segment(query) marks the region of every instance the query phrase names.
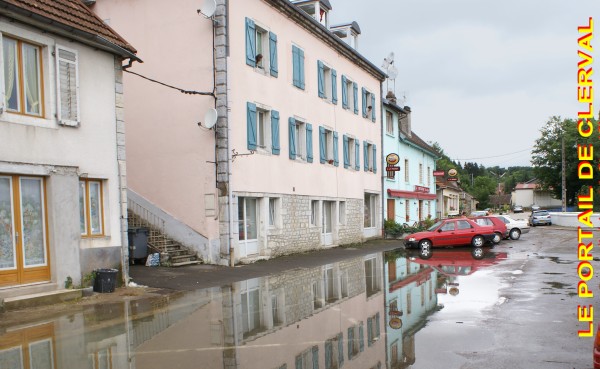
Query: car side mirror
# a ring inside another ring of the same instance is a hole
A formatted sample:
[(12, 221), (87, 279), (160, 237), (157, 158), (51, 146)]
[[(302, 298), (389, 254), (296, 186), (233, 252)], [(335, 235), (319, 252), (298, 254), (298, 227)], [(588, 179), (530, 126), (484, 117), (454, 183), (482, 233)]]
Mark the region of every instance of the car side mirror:
[(442, 229), (438, 229), (437, 233), (438, 232), (441, 233), (442, 231)]

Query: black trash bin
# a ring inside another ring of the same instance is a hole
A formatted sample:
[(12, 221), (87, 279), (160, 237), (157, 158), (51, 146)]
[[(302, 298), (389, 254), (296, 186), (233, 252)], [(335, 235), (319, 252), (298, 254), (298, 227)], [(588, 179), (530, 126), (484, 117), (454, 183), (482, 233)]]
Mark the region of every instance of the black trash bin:
[(95, 272), (95, 276), (93, 288), (93, 292), (107, 293), (111, 293), (115, 291), (116, 286), (116, 282), (118, 270), (116, 269), (97, 269)]
[(136, 259), (141, 259), (145, 260), (148, 255), (148, 243), (149, 229), (145, 228), (130, 228), (128, 230), (129, 252), (130, 264), (133, 264)]

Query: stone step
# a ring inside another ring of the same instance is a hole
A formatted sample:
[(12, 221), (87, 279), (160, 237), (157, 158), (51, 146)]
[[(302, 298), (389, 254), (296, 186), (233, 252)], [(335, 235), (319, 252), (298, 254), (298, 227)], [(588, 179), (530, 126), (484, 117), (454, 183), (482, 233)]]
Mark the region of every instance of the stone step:
[(0, 301), (0, 310), (3, 309), (6, 311), (20, 310), (26, 308), (43, 306), (76, 300), (82, 297), (82, 289), (62, 289), (53, 291), (39, 293), (14, 297), (5, 298), (3, 301)]
[(188, 261), (175, 263), (171, 263), (171, 267), (180, 267), (190, 265), (194, 265), (201, 264), (201, 261), (197, 260), (193, 260), (195, 261)]

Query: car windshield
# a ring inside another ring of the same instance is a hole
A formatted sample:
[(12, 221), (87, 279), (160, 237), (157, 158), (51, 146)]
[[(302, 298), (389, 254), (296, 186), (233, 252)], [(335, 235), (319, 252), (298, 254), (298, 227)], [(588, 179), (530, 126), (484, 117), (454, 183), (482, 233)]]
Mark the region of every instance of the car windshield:
[(429, 228), (426, 230), (430, 231), (434, 231), (435, 229), (439, 227), (442, 222), (443, 221), (439, 221), (437, 222)]
[(550, 214), (546, 211), (536, 211), (532, 214), (535, 216), (546, 216)]

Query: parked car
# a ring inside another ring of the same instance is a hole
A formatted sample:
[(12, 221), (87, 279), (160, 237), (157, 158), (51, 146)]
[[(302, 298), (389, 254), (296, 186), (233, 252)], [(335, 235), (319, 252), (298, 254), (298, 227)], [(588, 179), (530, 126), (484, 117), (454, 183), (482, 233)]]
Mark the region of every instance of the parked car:
[(492, 241), (494, 245), (495, 244), (499, 244), (501, 240), (509, 237), (509, 233), (506, 224), (500, 219), (494, 216), (484, 216), (480, 217), (475, 217), (471, 219), (479, 225), (484, 226), (492, 226), (494, 231), (495, 235)]
[(539, 210), (537, 211), (533, 211), (529, 218), (529, 224), (532, 226), (540, 225), (541, 224), (545, 224), (552, 225), (551, 215), (545, 210)]
[(536, 211), (541, 210), (541, 207), (539, 205), (533, 204), (531, 207), (532, 211)]
[(493, 228), (490, 226), (480, 226), (472, 220), (467, 218), (456, 218), (452, 219), (445, 219), (437, 222), (426, 231), (414, 233), (405, 237), (405, 248), (418, 247), (421, 254), (426, 256), (428, 249), (430, 253), (432, 247), (440, 247), (460, 245), (471, 245), (474, 247), (481, 247), (487, 242), (492, 241), (495, 235)]
[(523, 213), (524, 211), (522, 206), (518, 205), (517, 205), (513, 207), (513, 212), (516, 213)]
[(530, 229), (528, 222), (524, 220), (516, 220), (511, 217), (507, 215), (498, 215), (497, 218), (504, 222), (508, 231), (508, 238), (514, 240), (518, 240), (522, 234), (528, 233)]
[(486, 216), (489, 214), (488, 211), (484, 210), (479, 210), (481, 211), (473, 211), (470, 215), (471, 217)]

